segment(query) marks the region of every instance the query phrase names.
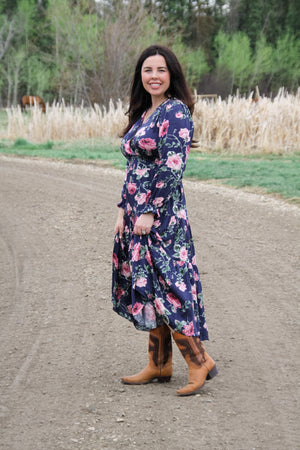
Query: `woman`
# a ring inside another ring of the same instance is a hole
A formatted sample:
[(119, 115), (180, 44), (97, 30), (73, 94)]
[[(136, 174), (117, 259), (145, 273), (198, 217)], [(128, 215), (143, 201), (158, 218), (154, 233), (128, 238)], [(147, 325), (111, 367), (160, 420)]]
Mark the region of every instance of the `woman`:
[(195, 251), (187, 215), (185, 198), (182, 183), (182, 178), (193, 135), (193, 124), (191, 116), (193, 104), (181, 67), (175, 55), (166, 47), (154, 45), (144, 50), (137, 63), (131, 89), (128, 125), (124, 131), (121, 147), (122, 152), (127, 159), (127, 169), (115, 229), (115, 241), (113, 257), (113, 273), (112, 294), (114, 311), (132, 322), (137, 329), (149, 331), (149, 363), (139, 374), (122, 378), (124, 384), (145, 384), (153, 381), (168, 382), (172, 374), (172, 352), (171, 333), (189, 367), (189, 381), (187, 386), (177, 391), (178, 395), (194, 395), (204, 384), (206, 379), (214, 377), (218, 372), (215, 363), (205, 351), (202, 341), (208, 339), (202, 296), (202, 290), (195, 258)]

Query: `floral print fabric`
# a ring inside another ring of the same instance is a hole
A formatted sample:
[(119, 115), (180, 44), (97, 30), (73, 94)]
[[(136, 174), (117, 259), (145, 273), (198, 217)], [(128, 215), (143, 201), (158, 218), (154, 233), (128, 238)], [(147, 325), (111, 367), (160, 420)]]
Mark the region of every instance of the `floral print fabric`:
[[(148, 120), (143, 123), (144, 115), (136, 122), (122, 140), (121, 151), (127, 159), (127, 169), (120, 202), (118, 206), (124, 209), (124, 231), (121, 239), (117, 233), (114, 240), (113, 259), (112, 298), (114, 311), (134, 323), (136, 329), (149, 330), (160, 326), (165, 322), (174, 330), (188, 336), (199, 336), (202, 341), (208, 339), (202, 296), (202, 289), (196, 262), (194, 246), (187, 214), (182, 178), (193, 135), (193, 122), (188, 108), (179, 100), (169, 99), (159, 106)], [(134, 223), (139, 215), (152, 211), (155, 218), (150, 234), (143, 236), (133, 234)]]

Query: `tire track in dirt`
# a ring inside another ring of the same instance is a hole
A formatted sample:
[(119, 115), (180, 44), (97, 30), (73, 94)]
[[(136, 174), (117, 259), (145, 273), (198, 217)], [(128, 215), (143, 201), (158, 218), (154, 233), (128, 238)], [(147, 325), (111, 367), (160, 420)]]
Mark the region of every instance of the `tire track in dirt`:
[[(5, 303), (6, 311), (1, 310), (4, 317), (2, 317), (2, 345), (6, 352), (6, 360), (13, 356), (22, 360), (25, 358), (18, 372), (14, 374), (14, 378), (9, 387), (10, 390), (17, 385), (25, 375), (26, 369), (29, 365), (38, 345), (40, 334), (33, 343), (31, 348), (26, 357), (21, 349), (24, 345), (23, 338), (19, 336), (19, 331), (21, 327), (26, 326), (27, 315), (26, 306), (23, 300), (25, 295), (25, 291), (30, 288), (27, 282), (27, 276), (30, 280), (32, 268), (27, 262), (34, 260), (37, 256), (34, 246), (27, 240), (24, 248), (22, 244), (22, 239), (19, 240), (12, 231), (15, 227), (16, 222), (21, 219), (14, 216), (12, 221), (13, 212), (10, 213), (10, 219), (7, 221), (7, 215), (3, 212), (1, 221), (5, 226), (9, 233), (0, 230), (1, 240), (5, 243), (7, 252), (5, 261), (10, 269), (8, 275), (6, 272), (6, 276), (10, 281), (10, 296), (11, 302)], [(12, 344), (10, 334), (11, 330), (15, 330), (16, 334), (14, 342)], [(4, 296), (2, 302), (7, 294), (3, 292)]]
[(2, 408), (0, 407), (1, 428), (0, 447), (6, 450), (33, 449), (102, 449), (143, 448), (166, 449), (198, 448), (235, 450), (298, 448), (299, 436), (297, 420), (299, 413), (299, 360), (297, 349), (299, 334), (299, 277), (299, 210), (270, 199), (197, 183), (185, 182), (189, 215), (193, 232), (202, 282), (211, 341), (207, 342), (207, 349), (217, 361), (220, 373), (216, 379), (207, 383), (199, 396), (183, 399), (175, 396), (176, 389), (186, 383), (187, 371), (180, 353), (174, 347), (174, 374), (170, 384), (127, 387), (120, 385), (119, 378), (141, 369), (147, 360), (147, 334), (136, 331), (129, 323), (112, 312), (110, 301), (112, 230), (114, 224), (123, 176), (117, 171), (90, 166), (0, 157), (0, 164), (0, 230), (0, 267), (4, 276), (0, 286), (1, 305), (0, 330)]

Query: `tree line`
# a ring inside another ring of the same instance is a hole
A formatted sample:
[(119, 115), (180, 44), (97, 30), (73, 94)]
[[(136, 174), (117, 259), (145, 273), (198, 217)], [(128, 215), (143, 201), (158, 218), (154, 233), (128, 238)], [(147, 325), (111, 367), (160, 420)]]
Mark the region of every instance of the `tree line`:
[(183, 65), (190, 88), (201, 94), (215, 93), (224, 97), (235, 93), (248, 94), (258, 85), (261, 94), (272, 95), (282, 86), (294, 93), (299, 86), (300, 74), (300, 4), (298, 0), (169, 0), (0, 0), (0, 106), (4, 107), (17, 104), (21, 95), (39, 95), (49, 102), (65, 100), (66, 103), (90, 105), (96, 103), (107, 106), (110, 99), (125, 99), (129, 93), (130, 82), (136, 60), (142, 49), (153, 43), (161, 43), (173, 49)]

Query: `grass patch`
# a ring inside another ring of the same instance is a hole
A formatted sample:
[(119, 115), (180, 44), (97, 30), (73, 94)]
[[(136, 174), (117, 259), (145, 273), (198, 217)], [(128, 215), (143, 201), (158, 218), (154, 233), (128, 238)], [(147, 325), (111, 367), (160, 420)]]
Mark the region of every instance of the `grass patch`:
[(18, 138), (14, 143), (12, 147), (14, 149), (21, 149), (21, 151), (25, 151), (27, 150), (31, 151), (48, 150), (52, 149), (54, 145), (54, 143), (50, 141), (45, 142), (47, 143), (39, 144), (34, 144), (29, 142), (22, 138)]
[[(266, 193), (276, 194), (295, 203), (299, 203), (300, 195), (300, 152), (289, 155), (280, 155), (276, 154), (264, 155), (228, 155), (200, 153), (193, 150), (189, 156), (185, 174), (185, 178), (210, 181), (215, 180), (222, 184), (240, 188), (259, 189)], [(0, 140), (0, 153), (24, 156), (45, 157), (53, 159), (68, 160), (73, 159), (89, 161), (103, 161), (114, 167), (125, 169), (126, 161), (120, 151), (118, 142), (114, 143), (99, 138), (81, 141), (69, 142), (49, 142), (41, 144), (34, 144), (20, 138), (13, 143), (6, 140)]]
[(19, 138), (13, 143), (4, 140), (0, 141), (0, 153), (22, 156), (39, 157), (43, 157), (52, 159), (65, 160), (79, 159), (80, 160), (100, 160), (109, 162), (113, 166), (121, 168), (125, 166), (124, 158), (120, 152), (119, 145), (100, 139), (94, 139), (63, 143), (65, 142), (48, 142), (39, 144), (35, 144)]
[(189, 157), (185, 176), (192, 178), (203, 180), (219, 180), (223, 184), (240, 188), (258, 188), (267, 193), (278, 194), (287, 199), (294, 201), (299, 201), (300, 195), (300, 153), (295, 153), (288, 156), (273, 155), (229, 156), (222, 155), (218, 156), (192, 152)]

